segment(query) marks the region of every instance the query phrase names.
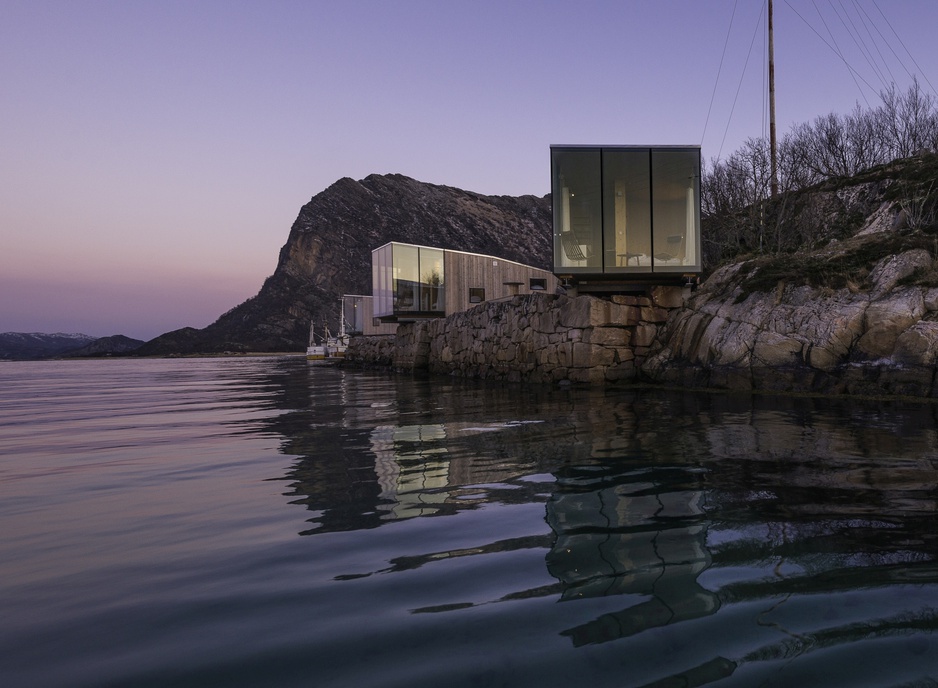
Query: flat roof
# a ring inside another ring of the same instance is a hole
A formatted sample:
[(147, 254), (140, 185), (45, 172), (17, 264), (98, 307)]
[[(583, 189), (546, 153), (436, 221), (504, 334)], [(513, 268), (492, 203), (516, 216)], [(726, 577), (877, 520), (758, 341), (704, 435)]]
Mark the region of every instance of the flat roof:
[(697, 144), (619, 144), (550, 144), (551, 149), (557, 148), (570, 149), (611, 149), (634, 150), (646, 150), (653, 149), (657, 150), (666, 149), (701, 149), (701, 145)]

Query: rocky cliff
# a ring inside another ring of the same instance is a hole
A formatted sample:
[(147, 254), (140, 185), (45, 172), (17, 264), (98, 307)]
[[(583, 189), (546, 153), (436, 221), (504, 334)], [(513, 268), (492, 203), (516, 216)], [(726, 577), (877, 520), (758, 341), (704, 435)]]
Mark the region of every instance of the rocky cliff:
[(258, 294), (220, 317), (216, 322), (201, 330), (187, 328), (162, 335), (139, 349), (138, 354), (149, 355), (234, 351), (301, 351), (306, 347), (310, 322), (326, 323), (334, 330), (338, 325), (338, 297), (345, 293), (371, 294), (371, 250), (391, 240), (494, 255), (548, 269), (551, 262), (551, 213), (549, 197), (486, 196), (450, 187), (420, 182), (401, 175), (372, 175), (362, 180), (341, 179), (303, 205), (281, 251), (275, 273), (265, 281)]

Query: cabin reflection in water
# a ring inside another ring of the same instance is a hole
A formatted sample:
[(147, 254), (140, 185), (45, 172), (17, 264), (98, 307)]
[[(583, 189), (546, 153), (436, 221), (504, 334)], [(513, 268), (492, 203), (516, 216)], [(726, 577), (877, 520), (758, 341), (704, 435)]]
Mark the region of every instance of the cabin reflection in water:
[(697, 577), (712, 564), (706, 544), (707, 527), (695, 522), (704, 519), (703, 492), (694, 490), (660, 492), (654, 484), (633, 483), (583, 491), (580, 480), (571, 481), (560, 478), (556, 492), (547, 503), (547, 521), (556, 535), (556, 542), (547, 557), (548, 571), (565, 585), (563, 600), (626, 594), (647, 596), (646, 600), (564, 631), (576, 646), (604, 642), (633, 635), (649, 629), (714, 614), (720, 606), (719, 597), (699, 585)]
[(375, 470), (380, 488), (378, 511), (383, 519), (399, 519), (436, 514), (445, 506), (450, 497), (450, 463), (446, 447), (440, 445), (447, 436), (446, 426), (440, 424), (420, 424), (407, 426), (387, 425), (376, 427), (371, 434), (371, 450), (375, 458)]

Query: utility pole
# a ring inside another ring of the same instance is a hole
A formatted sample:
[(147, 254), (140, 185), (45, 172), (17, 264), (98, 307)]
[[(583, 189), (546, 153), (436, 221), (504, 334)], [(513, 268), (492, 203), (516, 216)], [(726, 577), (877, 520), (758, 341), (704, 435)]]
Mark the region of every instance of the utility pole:
[(778, 193), (777, 150), (775, 107), (774, 51), (773, 8), (773, 0), (768, 0), (768, 71), (769, 93), (770, 127), (771, 184), (771, 197), (776, 197)]

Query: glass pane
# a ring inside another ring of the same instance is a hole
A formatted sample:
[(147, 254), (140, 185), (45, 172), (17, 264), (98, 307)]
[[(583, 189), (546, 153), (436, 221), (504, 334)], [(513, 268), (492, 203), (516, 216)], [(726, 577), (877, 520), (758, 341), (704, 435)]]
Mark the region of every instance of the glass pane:
[(404, 312), (419, 310), (419, 250), (416, 246), (400, 244), (392, 244), (393, 250), (393, 283), (394, 303), (393, 308), (394, 312)]
[(350, 296), (348, 295), (343, 297), (343, 314), (345, 321), (345, 329), (348, 334), (359, 334), (363, 332), (364, 321), (363, 312), (363, 297), (359, 296)]
[(653, 244), (654, 268), (656, 272), (682, 272), (699, 268), (699, 182), (700, 158), (698, 150), (655, 150), (652, 154), (653, 225), (654, 229)]
[(605, 257), (604, 264), (605, 272), (650, 272), (652, 268), (649, 149), (630, 149), (626, 150), (603, 150), (603, 184)]
[(420, 296), (420, 310), (427, 312), (444, 312), (444, 251), (439, 249), (421, 248), (419, 250), (421, 291)]
[(377, 317), (393, 315), (393, 291), (392, 268), (392, 245), (389, 244), (374, 250), (372, 259), (373, 275), (372, 282), (374, 315)]
[(602, 214), (600, 153), (598, 149), (578, 150), (552, 150), (552, 182), (554, 229), (554, 256), (555, 272), (599, 272), (602, 268)]

